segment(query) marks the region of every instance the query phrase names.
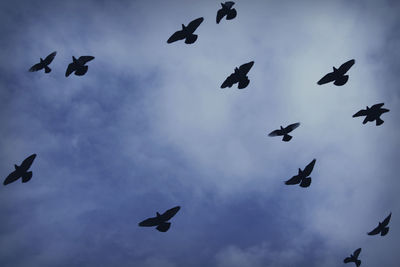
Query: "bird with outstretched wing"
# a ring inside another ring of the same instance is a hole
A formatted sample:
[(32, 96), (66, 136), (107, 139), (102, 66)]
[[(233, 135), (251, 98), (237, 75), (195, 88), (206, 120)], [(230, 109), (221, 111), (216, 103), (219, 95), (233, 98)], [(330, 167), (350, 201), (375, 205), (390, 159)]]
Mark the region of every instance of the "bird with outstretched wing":
[(176, 41), (185, 39), (185, 43), (187, 44), (191, 44), (195, 42), (197, 40), (198, 36), (199, 35), (193, 34), (203, 21), (204, 20), (203, 16), (192, 21), (186, 27), (183, 23), (182, 25), (182, 29), (178, 31), (171, 35), (167, 41), (167, 43), (171, 43), (176, 42)]
[(309, 187), (311, 183), (311, 177), (308, 177), (311, 173), (313, 169), (316, 162), (316, 159), (314, 159), (303, 169), (305, 170), (301, 170), (299, 167), (298, 174), (294, 176), (285, 182), (286, 185), (293, 185), (300, 184), (301, 187)]
[(230, 74), (225, 80), (222, 84), (221, 87), (222, 89), (228, 87), (230, 87), (229, 88), (233, 86), (233, 84), (238, 83), (238, 89), (242, 89), (246, 88), (250, 81), (247, 76), (248, 73), (254, 64), (254, 61), (252, 61), (241, 65), (239, 68), (235, 68), (234, 73)]
[(175, 216), (178, 211), (180, 210), (180, 206), (175, 207), (168, 210), (162, 214), (156, 213), (156, 217), (152, 217), (145, 220), (139, 223), (139, 226), (146, 227), (152, 227), (157, 226), (156, 229), (161, 232), (167, 232), (170, 227), (171, 223), (168, 222), (171, 218)]
[(356, 249), (353, 253), (353, 254), (350, 255), (350, 257), (346, 257), (344, 260), (344, 263), (348, 263), (353, 262), (357, 265), (355, 266), (359, 267), (361, 264), (361, 260), (358, 260), (359, 255), (361, 251), (361, 248)]
[(221, 3), (222, 8), (217, 11), (216, 21), (217, 25), (222, 19), (225, 15), (227, 20), (231, 20), (235, 18), (237, 14), (237, 13), (236, 9), (232, 8), (235, 3), (231, 1), (228, 1), (224, 3)]
[(32, 66), (29, 70), (31, 72), (35, 72), (40, 70), (44, 68), (45, 69), (45, 73), (47, 73), (51, 72), (51, 68), (48, 67), (48, 66), (54, 59), (57, 53), (56, 51), (55, 51), (50, 54), (43, 60), (44, 59), (40, 58), (40, 62)]
[(376, 235), (380, 233), (382, 235), (380, 236), (385, 236), (388, 232), (389, 231), (389, 227), (387, 226), (389, 223), (391, 218), (391, 214), (393, 213), (390, 213), (384, 220), (383, 222), (379, 222), (378, 226), (368, 233), (366, 234), (371, 235)]

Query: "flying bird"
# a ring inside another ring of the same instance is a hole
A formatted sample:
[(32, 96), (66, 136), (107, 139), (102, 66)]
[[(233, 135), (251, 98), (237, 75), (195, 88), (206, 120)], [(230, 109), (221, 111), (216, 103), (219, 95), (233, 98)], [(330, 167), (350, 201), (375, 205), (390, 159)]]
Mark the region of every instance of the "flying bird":
[(187, 44), (191, 44), (195, 42), (197, 40), (198, 36), (199, 35), (194, 34), (195, 31), (203, 21), (204, 20), (203, 16), (192, 21), (186, 26), (182, 23), (182, 30), (176, 31), (167, 41), (167, 43), (172, 43), (176, 41), (185, 39), (185, 43)]
[(15, 170), (9, 174), (5, 180), (4, 179), (3, 185), (6, 185), (15, 181), (19, 179), (20, 178), (22, 178), (22, 183), (25, 183), (29, 181), (32, 177), (32, 173), (30, 170), (28, 173), (28, 170), (31, 166), (36, 156), (36, 154), (32, 154), (22, 162), (23, 163), (19, 166), (15, 164), (15, 166), (14, 164)]
[(45, 73), (50, 73), (52, 69), (47, 66), (52, 62), (55, 57), (57, 53), (55, 50), (54, 52), (48, 55), (44, 60), (41, 58), (40, 57), (40, 62), (32, 66), (29, 70), (31, 72), (35, 72), (40, 70), (44, 68), (45, 69)]
[(66, 78), (67, 77), (72, 73), (74, 72), (75, 75), (80, 76), (84, 75), (88, 70), (88, 66), (84, 65), (88, 62), (94, 59), (94, 57), (92, 56), (82, 56), (77, 59), (73, 56), (72, 55), (73, 62), (69, 64), (65, 74)]
[(232, 8), (232, 7), (235, 3), (231, 1), (228, 1), (224, 3), (221, 3), (222, 8), (218, 10), (216, 18), (216, 23), (219, 24), (219, 23), (225, 15), (227, 20), (231, 20), (235, 18), (237, 16), (237, 12), (236, 9)]
[(291, 132), (299, 126), (300, 126), (300, 123), (293, 123), (295, 124), (291, 124), (284, 128), (281, 126), (280, 125), (280, 129), (275, 130), (268, 134), (272, 137), (277, 136), (283, 136), (282, 141), (288, 142), (289, 141), (292, 139), (292, 136), (287, 133), (289, 133)]
[(298, 174), (294, 176), (290, 179), (285, 182), (286, 185), (291, 185), (300, 184), (301, 187), (309, 187), (311, 183), (311, 177), (308, 177), (311, 173), (314, 167), (316, 160), (317, 159), (313, 159), (304, 169), (305, 170), (298, 169)]
[(180, 210), (180, 205), (175, 207), (168, 210), (164, 213), (160, 215), (157, 211), (156, 213), (156, 217), (152, 217), (145, 220), (139, 223), (139, 226), (146, 227), (158, 226), (156, 228), (156, 229), (161, 232), (167, 232), (170, 227), (171, 223), (167, 222)]
[(349, 76), (344, 74), (354, 65), (355, 61), (356, 60), (352, 59), (343, 64), (337, 70), (334, 66), (333, 68), (333, 72), (331, 72), (327, 74), (316, 83), (320, 85), (328, 83), (334, 81), (334, 85), (339, 86), (345, 85), (348, 80)]
[(366, 116), (363, 122), (363, 124), (365, 124), (369, 121), (371, 122), (375, 120), (376, 120), (376, 126), (378, 126), (384, 123), (384, 122), (380, 117), (383, 113), (388, 112), (389, 112), (389, 110), (381, 107), (385, 104), (384, 103), (380, 103), (374, 105), (370, 108), (367, 106), (365, 110), (361, 110), (354, 114), (352, 117)]
[(238, 83), (238, 89), (243, 89), (247, 87), (250, 81), (247, 75), (254, 63), (254, 61), (252, 61), (242, 65), (238, 68), (237, 67), (234, 69), (234, 73), (227, 77), (221, 86), (221, 88), (232, 87), (234, 83)]
[(356, 249), (353, 253), (353, 254), (350, 255), (350, 257), (346, 257), (344, 260), (344, 263), (348, 263), (353, 262), (357, 265), (355, 266), (359, 267), (361, 264), (361, 260), (358, 260), (358, 257), (361, 251), (361, 248)]
[(384, 236), (388, 233), (389, 229), (388, 225), (391, 217), (391, 212), (384, 220), (383, 222), (379, 222), (378, 226), (370, 232), (366, 234), (371, 235), (376, 235), (380, 233), (382, 237), (383, 236)]

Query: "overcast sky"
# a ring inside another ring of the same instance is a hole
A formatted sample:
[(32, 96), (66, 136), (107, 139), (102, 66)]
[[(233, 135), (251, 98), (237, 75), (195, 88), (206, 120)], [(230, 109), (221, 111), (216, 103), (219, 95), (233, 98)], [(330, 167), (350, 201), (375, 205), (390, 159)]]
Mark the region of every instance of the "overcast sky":
[[(124, 1), (5, 1), (0, 2), (0, 122), (0, 173), (3, 180), (27, 156), (36, 153), (37, 157), (32, 165), (33, 177), (28, 183), (15, 182), (0, 189), (0, 266), (46, 266), (241, 267), (289, 267), (344, 266), (343, 259), (361, 246), (362, 266), (398, 266), (400, 259), (398, 251), (400, 237), (399, 150), (400, 95), (398, 78), (400, 70), (400, 1), (351, 0), (319, 1), (256, 0), (236, 1), (237, 18), (216, 24), (215, 18), (221, 2), (212, 0)], [(137, 227), (139, 222), (177, 205), (181, 206), (168, 232), (162, 233), (152, 228)], [(340, 88), (330, 83), (319, 87), (316, 82), (325, 74), (351, 58), (357, 61), (349, 72), (349, 82)], [(233, 88), (219, 89), (222, 82), (236, 67), (251, 61), (256, 61), (249, 73), (250, 85), (242, 90)], [(195, 44), (165, 43), (171, 34), (197, 17), (205, 17), (196, 32), (199, 36)], [(381, 117), (386, 122), (378, 128), (374, 123), (362, 124), (363, 118), (351, 118), (359, 110), (382, 101), (390, 111)], [(284, 182), (306, 166), (313, 158), (317, 158), (310, 187), (286, 186)], [(86, 75), (65, 77), (65, 71), (73, 57), (94, 55)], [(267, 136), (270, 131), (295, 122), (302, 122), (289, 143)], [(28, 68), (54, 51), (58, 51), (48, 75), (43, 72), (29, 73)], [(366, 235), (392, 211), (389, 234), (384, 237)]]

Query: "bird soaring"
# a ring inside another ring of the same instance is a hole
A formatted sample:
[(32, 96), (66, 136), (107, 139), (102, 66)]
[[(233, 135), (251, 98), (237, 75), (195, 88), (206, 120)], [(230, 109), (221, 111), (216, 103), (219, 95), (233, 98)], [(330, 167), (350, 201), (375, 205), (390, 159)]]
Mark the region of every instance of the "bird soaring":
[(391, 217), (391, 212), (384, 220), (383, 222), (379, 222), (378, 226), (370, 232), (366, 234), (371, 235), (376, 235), (380, 233), (382, 237), (383, 236), (384, 236), (388, 233), (389, 229), (388, 225)]
[(158, 226), (156, 228), (156, 229), (161, 232), (167, 232), (170, 227), (171, 223), (167, 222), (180, 210), (180, 205), (175, 207), (168, 210), (164, 213), (160, 215), (157, 211), (156, 213), (156, 217), (152, 217), (145, 220), (139, 223), (139, 226), (146, 227)]
[(32, 66), (29, 70), (31, 72), (35, 72), (40, 70), (44, 68), (45, 69), (45, 73), (50, 73), (52, 69), (47, 66), (52, 62), (55, 57), (57, 53), (55, 50), (54, 52), (48, 55), (44, 60), (41, 58), (40, 57), (40, 62)]
[(300, 126), (300, 123), (293, 123), (295, 124), (291, 124), (284, 128), (281, 126), (280, 125), (280, 129), (275, 130), (268, 134), (272, 137), (277, 136), (283, 136), (282, 141), (288, 142), (289, 141), (292, 139), (292, 136), (287, 133), (289, 133), (291, 132), (299, 126)]
[(247, 87), (250, 82), (247, 75), (254, 63), (254, 61), (252, 61), (242, 65), (238, 68), (237, 67), (234, 69), (234, 73), (227, 77), (221, 86), (221, 88), (232, 87), (234, 83), (238, 83), (238, 89), (243, 89)]
[(389, 112), (389, 110), (381, 107), (385, 104), (384, 103), (380, 103), (374, 105), (370, 108), (367, 106), (365, 110), (361, 110), (354, 114), (352, 117), (366, 116), (363, 122), (363, 124), (365, 124), (369, 121), (371, 122), (375, 120), (376, 120), (376, 126), (378, 126), (384, 123), (384, 122), (380, 117), (383, 113), (388, 112)]
[(356, 249), (353, 253), (353, 254), (350, 255), (350, 257), (346, 257), (344, 260), (344, 263), (348, 263), (353, 262), (357, 265), (355, 266), (359, 267), (361, 264), (361, 260), (358, 260), (358, 257), (361, 251), (361, 248)]
[(176, 41), (185, 39), (185, 43), (187, 44), (191, 44), (195, 42), (197, 40), (198, 36), (199, 35), (194, 34), (195, 31), (203, 21), (204, 20), (203, 16), (192, 21), (186, 26), (182, 23), (182, 30), (176, 31), (167, 41), (167, 43), (172, 43)]
[(286, 185), (291, 185), (300, 184), (301, 187), (309, 187), (311, 183), (311, 177), (308, 177), (311, 173), (314, 167), (316, 160), (317, 159), (313, 159), (304, 169), (305, 170), (298, 169), (298, 174), (294, 176), (290, 179), (285, 182)]
[(218, 10), (216, 18), (216, 23), (219, 24), (219, 23), (225, 15), (227, 20), (231, 20), (235, 18), (237, 16), (237, 12), (236, 9), (232, 8), (232, 7), (235, 3), (231, 1), (228, 1), (224, 3), (221, 3), (222, 8)]
[(6, 185), (15, 181), (19, 179), (20, 178), (22, 178), (22, 183), (25, 183), (29, 181), (32, 177), (32, 173), (30, 170), (28, 173), (28, 170), (31, 166), (37, 154), (33, 154), (24, 160), (20, 166), (14, 165), (15, 169), (14, 171), (9, 174), (5, 180), (4, 179), (3, 185)]
[(349, 78), (349, 76), (344, 74), (354, 65), (355, 61), (354, 59), (348, 61), (343, 64), (337, 70), (334, 66), (333, 68), (333, 72), (331, 72), (327, 74), (316, 83), (320, 85), (328, 83), (334, 81), (334, 85), (339, 86), (345, 85)]
[(88, 62), (94, 59), (94, 57), (92, 56), (82, 56), (77, 59), (73, 56), (72, 55), (73, 62), (69, 64), (65, 74), (66, 78), (67, 77), (72, 73), (74, 72), (75, 75), (80, 76), (84, 75), (88, 70), (88, 66), (84, 65)]

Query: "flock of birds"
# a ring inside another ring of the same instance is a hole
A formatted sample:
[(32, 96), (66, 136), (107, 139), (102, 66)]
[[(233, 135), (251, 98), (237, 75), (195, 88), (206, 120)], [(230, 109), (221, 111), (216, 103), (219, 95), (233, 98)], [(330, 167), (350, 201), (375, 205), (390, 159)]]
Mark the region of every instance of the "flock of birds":
[[(255, 61), (252, 61), (235, 68), (233, 73), (228, 76), (222, 84), (221, 88), (231, 87), (237, 83), (239, 89), (244, 89), (249, 85), (250, 81), (247, 75), (253, 66)], [(168, 231), (171, 225), (169, 221), (175, 216), (180, 209), (179, 205), (166, 211), (162, 214), (156, 212), (156, 217), (149, 218), (139, 223), (139, 226), (146, 227), (156, 227), (157, 231), (164, 232)], [(332, 82), (337, 86), (342, 86), (347, 83), (349, 76), (346, 74), (355, 63), (354, 58), (342, 64), (338, 69), (333, 66), (333, 71), (327, 74), (320, 79), (316, 84), (321, 85)], [(173, 33), (166, 43), (172, 43), (184, 39), (186, 44), (193, 44), (197, 39), (199, 35), (193, 34), (203, 21), (205, 19), (201, 17), (192, 21), (186, 26), (182, 23), (182, 29)], [(2, 185), (7, 185), (21, 178), (23, 184), (32, 179), (32, 171), (28, 171), (36, 158), (36, 153), (28, 157), (22, 162), (20, 166), (14, 164), (15, 170), (8, 175)], [(379, 117), (384, 113), (390, 110), (381, 107), (385, 104), (380, 103), (354, 113), (353, 117), (365, 116), (364, 123), (375, 121), (377, 126), (381, 125), (384, 121)], [(311, 178), (310, 176), (316, 162), (315, 158), (302, 170), (298, 168), (298, 173), (284, 183), (287, 185), (298, 185), (305, 188), (311, 186)], [(67, 77), (73, 73), (78, 76), (86, 74), (88, 70), (86, 63), (94, 59), (94, 56), (82, 56), (77, 59), (73, 56), (72, 61), (68, 66), (65, 75)], [(217, 11), (216, 21), (217, 25), (226, 15), (226, 20), (233, 20), (237, 15), (237, 11), (233, 8), (234, 2), (230, 1), (221, 4), (222, 8)], [(283, 136), (282, 141), (287, 142), (292, 139), (291, 132), (301, 125), (299, 122), (288, 125), (284, 129), (281, 125), (280, 128), (269, 133), (270, 137), (279, 136)], [(51, 68), (49, 67), (58, 52), (53, 52), (44, 59), (40, 58), (40, 62), (32, 66), (28, 71), (35, 72), (44, 69), (45, 73), (51, 73)], [(369, 235), (379, 235), (384, 236), (388, 233), (389, 229), (388, 225), (391, 217), (391, 212), (379, 225), (367, 234)], [(357, 267), (361, 265), (361, 260), (358, 259), (362, 248), (358, 248), (350, 256), (344, 259), (344, 263), (354, 262)]]

